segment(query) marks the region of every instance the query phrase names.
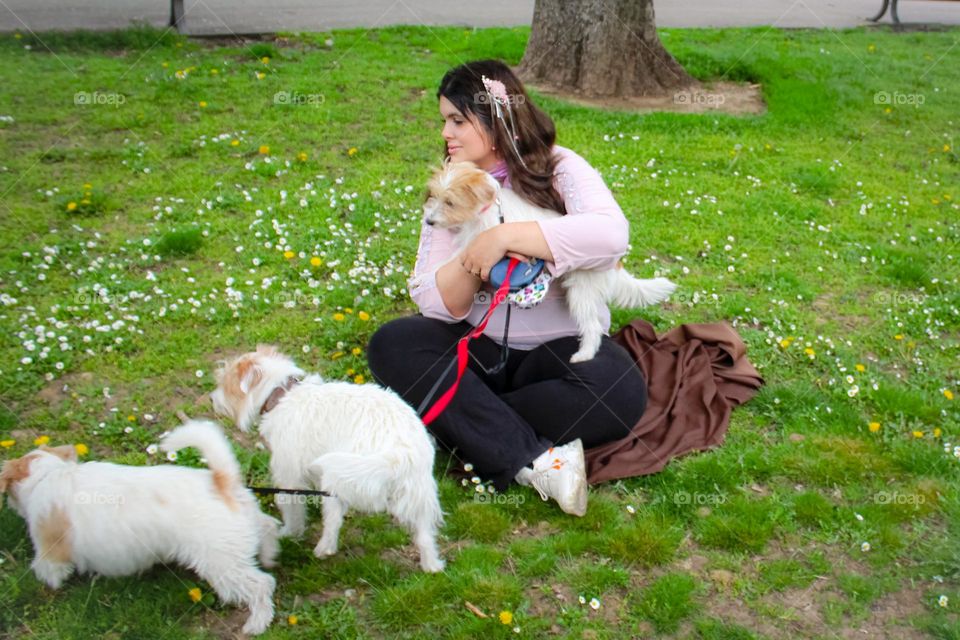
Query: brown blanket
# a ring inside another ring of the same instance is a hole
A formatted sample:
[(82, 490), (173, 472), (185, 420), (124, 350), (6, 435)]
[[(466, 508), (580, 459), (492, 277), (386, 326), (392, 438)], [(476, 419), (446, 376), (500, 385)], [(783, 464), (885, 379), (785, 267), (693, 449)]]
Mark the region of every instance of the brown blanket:
[(650, 474), (660, 471), (670, 459), (691, 451), (706, 449), (720, 444), (726, 434), (732, 409), (753, 397), (764, 381), (747, 358), (745, 345), (733, 327), (726, 323), (679, 325), (658, 339), (652, 326), (643, 320), (635, 320), (611, 337), (630, 352), (648, 382), (648, 403), (643, 415), (628, 437), (587, 451), (586, 456), (589, 483), (596, 483), (619, 478)]

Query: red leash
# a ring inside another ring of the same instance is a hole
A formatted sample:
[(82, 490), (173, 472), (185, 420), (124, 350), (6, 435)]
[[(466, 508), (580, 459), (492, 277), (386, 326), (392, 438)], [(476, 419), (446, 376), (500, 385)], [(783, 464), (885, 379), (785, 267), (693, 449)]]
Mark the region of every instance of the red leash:
[(515, 267), (519, 264), (519, 260), (512, 258), (509, 263), (504, 280), (494, 295), (489, 308), (480, 322), (475, 328), (460, 339), (457, 344), (457, 377), (453, 384), (434, 404), (427, 412), (422, 419), (425, 426), (430, 424), (442, 413), (452, 400), (467, 366), (469, 358), (468, 353), (468, 346), (471, 339), (478, 337), (482, 334), (493, 312), (500, 303), (505, 300), (510, 288), (510, 278)]

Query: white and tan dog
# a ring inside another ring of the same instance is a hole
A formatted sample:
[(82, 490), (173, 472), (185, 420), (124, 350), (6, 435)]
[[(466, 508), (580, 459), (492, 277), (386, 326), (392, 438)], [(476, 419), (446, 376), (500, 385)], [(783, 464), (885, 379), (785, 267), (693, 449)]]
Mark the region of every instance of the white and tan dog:
[[(536, 221), (562, 217), (558, 212), (538, 207), (524, 200), (510, 189), (502, 188), (492, 176), (471, 162), (445, 163), (428, 182), (428, 194), (424, 209), (424, 219), (427, 224), (456, 231), (457, 254), (481, 232), (500, 223), (496, 199), (499, 193), (504, 222)], [(636, 279), (618, 264), (613, 270), (577, 270), (566, 273), (559, 280), (565, 292), (567, 305), (579, 329), (581, 347), (569, 360), (573, 363), (587, 361), (593, 358), (599, 349), (604, 330), (600, 320), (601, 309), (609, 303), (621, 308), (633, 308), (649, 306), (664, 301), (677, 286), (666, 278)]]
[(263, 566), (272, 566), (277, 550), (278, 521), (262, 513), (253, 494), (242, 485), (239, 466), (221, 429), (212, 422), (191, 421), (170, 433), (160, 445), (168, 452), (195, 446), (208, 461), (209, 470), (170, 465), (139, 467), (97, 462), (78, 463), (74, 446), (42, 447), (20, 458), (6, 461), (0, 474), (0, 493), (8, 493), (11, 506), (26, 519), (36, 555), (32, 565), (36, 577), (55, 590), (76, 570), (111, 576), (133, 575), (158, 563), (174, 562), (190, 568), (211, 585), (223, 602), (244, 604), (251, 610), (242, 632), (256, 635), (266, 630), (274, 616), (274, 578), (257, 567), (257, 558)]
[[(344, 513), (351, 507), (368, 512), (389, 512), (409, 531), (419, 551), (423, 571), (440, 572), (445, 567), (436, 545), (436, 536), (443, 519), (433, 474), (434, 450), (425, 428), (414, 410), (395, 393), (375, 385), (323, 381), (319, 375), (308, 375), (289, 358), (270, 346), (260, 345), (257, 351), (239, 356), (217, 371), (218, 388), (211, 394), (216, 413), (230, 417), (244, 433), (259, 422), (259, 432), (271, 454), (270, 466), (273, 483), (279, 488), (298, 489), (318, 488), (332, 495), (322, 498), (323, 532), (313, 554), (320, 558), (336, 554)], [(303, 502), (283, 493), (276, 499), (285, 523), (281, 535), (300, 536), (305, 529), (306, 508)]]

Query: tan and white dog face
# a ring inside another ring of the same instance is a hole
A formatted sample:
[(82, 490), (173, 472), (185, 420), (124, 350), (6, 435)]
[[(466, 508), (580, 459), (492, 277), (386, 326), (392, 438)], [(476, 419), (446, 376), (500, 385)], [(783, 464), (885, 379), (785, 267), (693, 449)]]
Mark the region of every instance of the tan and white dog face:
[(55, 447), (42, 446), (22, 457), (5, 461), (0, 472), (0, 495), (8, 494), (11, 506), (17, 511), (21, 512), (19, 495), (17, 490), (20, 484), (30, 476), (32, 471), (36, 470), (39, 465), (51, 462), (78, 462), (78, 457), (75, 447), (71, 445), (64, 445)]
[(227, 362), (214, 373), (218, 384), (217, 389), (210, 395), (216, 414), (231, 418), (242, 431), (248, 431), (253, 425), (254, 417), (261, 407), (257, 403), (262, 403), (270, 389), (264, 387), (268, 384), (279, 384), (290, 374), (288, 370), (303, 373), (294, 365), (292, 360), (270, 345), (258, 345), (257, 351), (244, 354)]
[(486, 207), (495, 201), (497, 190), (497, 184), (494, 178), (471, 162), (447, 163), (436, 171), (428, 183), (428, 193), (424, 208), (424, 219), (427, 224), (444, 228), (460, 227), (476, 220)]

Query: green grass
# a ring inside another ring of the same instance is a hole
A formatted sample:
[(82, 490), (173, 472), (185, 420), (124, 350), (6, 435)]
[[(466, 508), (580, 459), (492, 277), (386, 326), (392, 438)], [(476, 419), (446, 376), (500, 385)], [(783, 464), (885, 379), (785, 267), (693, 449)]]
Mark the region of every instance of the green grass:
[[(444, 475), (445, 455), (436, 468), (446, 520), (441, 545), (449, 567), (442, 576), (419, 573), (407, 534), (384, 516), (352, 514), (344, 526), (339, 555), (321, 562), (312, 556), (320, 519), (315, 507), (305, 539), (284, 541), (277, 576), (277, 617), (266, 638), (670, 637), (714, 639), (830, 637), (868, 627), (875, 636), (901, 637), (905, 627), (933, 638), (960, 638), (960, 525), (958, 463), (951, 450), (960, 440), (958, 367), (960, 323), (957, 115), (957, 32), (893, 33), (885, 30), (789, 31), (764, 29), (662, 30), (664, 43), (695, 77), (759, 83), (769, 110), (758, 116), (611, 113), (534, 95), (556, 122), (560, 143), (577, 151), (601, 172), (632, 224), (628, 266), (641, 276), (667, 275), (681, 285), (673, 302), (641, 313), (661, 331), (681, 323), (728, 321), (736, 326), (767, 383), (757, 398), (734, 412), (724, 446), (671, 462), (660, 474), (595, 486), (586, 518), (570, 518), (526, 488), (513, 488), (493, 503)], [(85, 443), (91, 459), (144, 465), (164, 462), (149, 446), (178, 422), (177, 412), (208, 416), (216, 362), (261, 342), (276, 343), (306, 368), (335, 380), (370, 380), (364, 349), (377, 325), (414, 309), (404, 287), (415, 260), (423, 184), (441, 157), (435, 88), (446, 68), (468, 59), (495, 56), (515, 65), (522, 56), (529, 29), (396, 28), (287, 35), (269, 42), (197, 42), (143, 27), (115, 32), (1, 35), (0, 214), (0, 431), (4, 458), (23, 455), (42, 434), (54, 444)], [(243, 615), (223, 604), (188, 569), (158, 567), (137, 578), (74, 577), (59, 593), (44, 588), (30, 572), (32, 550), (23, 522), (10, 508), (0, 510), (0, 638), (214, 638), (236, 632)], [(254, 481), (267, 481), (267, 452), (237, 445), (241, 465)], [(881, 93), (923, 97), (923, 105), (880, 102)], [(615, 328), (638, 312), (614, 310)], [(196, 585), (206, 596), (195, 605), (186, 593)], [(794, 608), (807, 594), (813, 605), (801, 615)]]

